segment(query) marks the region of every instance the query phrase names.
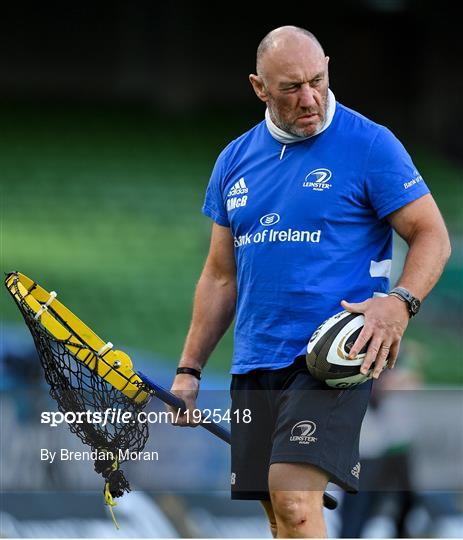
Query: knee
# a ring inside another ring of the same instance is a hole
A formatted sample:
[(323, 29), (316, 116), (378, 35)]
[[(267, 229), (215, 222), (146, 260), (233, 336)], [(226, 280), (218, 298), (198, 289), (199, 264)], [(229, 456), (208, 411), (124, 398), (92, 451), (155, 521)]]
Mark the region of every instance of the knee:
[(322, 512), (322, 496), (318, 497), (317, 493), (307, 493), (284, 491), (285, 492), (277, 491), (272, 493), (272, 503), (277, 522), (285, 529), (297, 533), (298, 529), (304, 529), (309, 525), (309, 521), (315, 518), (318, 513)]

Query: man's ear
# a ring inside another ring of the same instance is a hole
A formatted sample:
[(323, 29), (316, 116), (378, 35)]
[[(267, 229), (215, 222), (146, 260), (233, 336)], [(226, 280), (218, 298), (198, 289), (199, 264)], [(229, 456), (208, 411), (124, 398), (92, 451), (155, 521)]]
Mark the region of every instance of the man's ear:
[(268, 99), (268, 94), (261, 76), (260, 78), (260, 76), (254, 74), (250, 74), (249, 76), (249, 80), (258, 98), (262, 100), (263, 102), (267, 102), (269, 98)]

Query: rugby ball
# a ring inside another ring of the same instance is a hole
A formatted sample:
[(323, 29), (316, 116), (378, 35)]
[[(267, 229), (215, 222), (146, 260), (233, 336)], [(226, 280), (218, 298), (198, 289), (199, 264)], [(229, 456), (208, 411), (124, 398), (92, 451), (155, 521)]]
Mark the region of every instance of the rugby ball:
[(323, 381), (330, 387), (339, 388), (348, 388), (363, 383), (372, 377), (374, 362), (366, 375), (361, 373), (360, 368), (367, 352), (369, 341), (354, 359), (347, 358), (351, 349), (362, 329), (364, 324), (364, 315), (342, 311), (324, 321), (312, 335), (307, 346), (306, 359), (308, 370), (316, 379)]

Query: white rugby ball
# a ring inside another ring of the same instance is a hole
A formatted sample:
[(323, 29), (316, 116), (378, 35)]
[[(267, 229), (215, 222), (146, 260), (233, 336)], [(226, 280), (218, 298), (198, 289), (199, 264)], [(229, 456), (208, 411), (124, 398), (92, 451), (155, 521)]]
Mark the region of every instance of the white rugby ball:
[(375, 366), (374, 362), (366, 375), (361, 373), (360, 368), (365, 357), (369, 341), (354, 359), (347, 358), (351, 349), (362, 329), (364, 324), (364, 315), (342, 311), (324, 321), (312, 335), (307, 346), (306, 359), (308, 370), (317, 379), (323, 381), (329, 386), (336, 388), (348, 388), (362, 383), (371, 378)]

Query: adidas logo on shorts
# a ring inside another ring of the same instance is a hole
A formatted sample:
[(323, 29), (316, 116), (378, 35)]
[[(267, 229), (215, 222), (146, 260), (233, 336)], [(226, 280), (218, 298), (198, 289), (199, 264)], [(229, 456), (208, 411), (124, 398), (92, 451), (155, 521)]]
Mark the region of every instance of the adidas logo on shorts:
[(352, 475), (358, 479), (360, 474), (361, 466), (360, 462), (359, 462), (352, 468), (351, 473)]

